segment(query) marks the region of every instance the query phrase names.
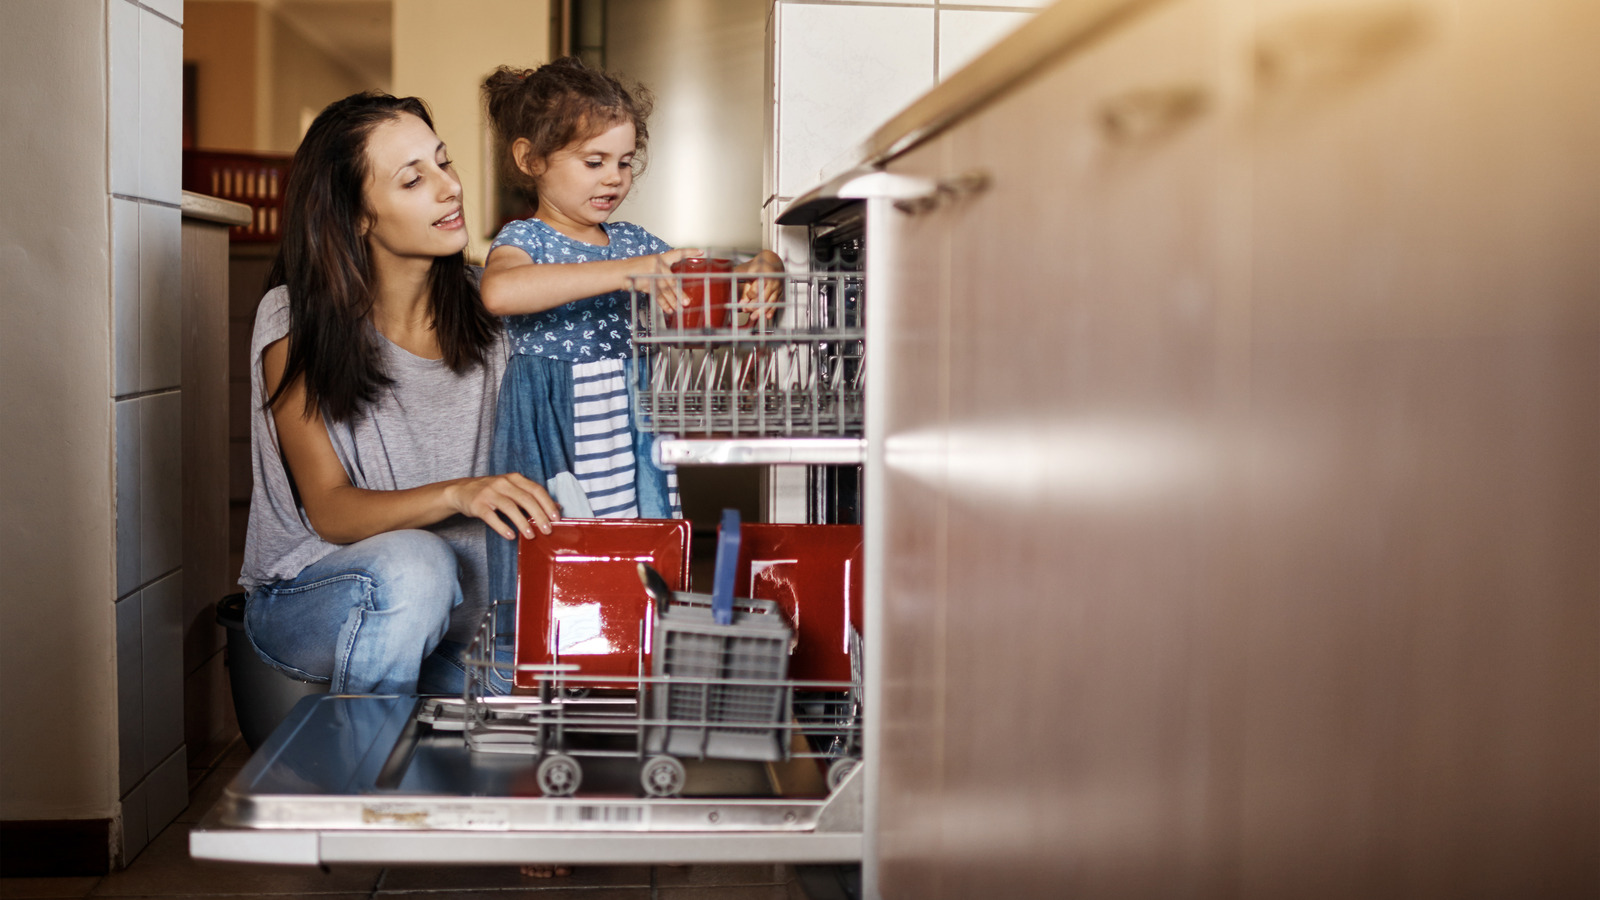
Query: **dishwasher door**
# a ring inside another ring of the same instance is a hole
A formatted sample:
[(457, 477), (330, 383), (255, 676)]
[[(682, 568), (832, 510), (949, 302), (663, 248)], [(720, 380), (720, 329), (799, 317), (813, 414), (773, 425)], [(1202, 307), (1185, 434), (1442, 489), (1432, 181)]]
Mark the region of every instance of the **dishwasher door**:
[(776, 862), (797, 864), (858, 862), (862, 859), (861, 776), (859, 769), (828, 791), (813, 759), (766, 763), (720, 760), (684, 761), (689, 773), (683, 796), (669, 799), (638, 797), (637, 765), (626, 759), (586, 769), (584, 792), (563, 799), (541, 796), (531, 758), (471, 751), (459, 732), (435, 729), (418, 715), (426, 701), (413, 696), (318, 695), (305, 698), (252, 758), (190, 837), (190, 852), (195, 858), (285, 864), (646, 864)]

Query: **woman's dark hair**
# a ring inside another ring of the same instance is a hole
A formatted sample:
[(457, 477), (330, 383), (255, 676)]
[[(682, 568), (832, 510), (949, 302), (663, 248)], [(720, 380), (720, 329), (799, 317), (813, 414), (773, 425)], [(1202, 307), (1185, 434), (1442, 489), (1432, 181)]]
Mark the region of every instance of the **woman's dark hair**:
[[(364, 190), (368, 173), (367, 141), (375, 126), (410, 113), (433, 127), (427, 106), (417, 97), (397, 98), (381, 92), (365, 92), (331, 103), (315, 118), (294, 156), (284, 191), (281, 246), (267, 278), (268, 289), (285, 284), (289, 295), (290, 324), (287, 362), (282, 381), (265, 405), (270, 408), (297, 378), (304, 378), (307, 416), (318, 409), (338, 423), (355, 418), (393, 381), (383, 369), (376, 330), (371, 323), (373, 270), (362, 226), (366, 211)], [(463, 252), (435, 259), (430, 273), (430, 316), (446, 364), (457, 373), (481, 362), (500, 325), (484, 307), (475, 280), (469, 276)]]
[(500, 140), (502, 172), (538, 203), (533, 179), (521, 170), (512, 156), (512, 145), (519, 137), (531, 142), (531, 159), (542, 160), (574, 143), (592, 138), (622, 123), (631, 122), (636, 130), (635, 155), (632, 170), (636, 176), (644, 170), (644, 154), (648, 140), (647, 120), (653, 106), (653, 96), (640, 85), (627, 86), (617, 78), (587, 66), (577, 57), (564, 57), (532, 70), (501, 66), (484, 80), (483, 93), (488, 116)]

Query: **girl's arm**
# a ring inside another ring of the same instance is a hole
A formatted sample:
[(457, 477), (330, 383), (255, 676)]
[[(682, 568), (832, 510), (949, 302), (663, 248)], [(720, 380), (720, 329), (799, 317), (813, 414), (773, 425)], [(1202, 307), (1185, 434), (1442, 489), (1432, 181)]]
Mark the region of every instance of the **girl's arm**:
[[(312, 527), (323, 539), (336, 544), (347, 544), (390, 531), (428, 526), (458, 513), (483, 520), (509, 540), (517, 535), (499, 516), (518, 524), (524, 537), (534, 538), (533, 519), (539, 531), (549, 533), (549, 522), (559, 518), (559, 509), (543, 488), (520, 474), (461, 478), (403, 490), (370, 490), (353, 487), (337, 456), (320, 414), (304, 415), (304, 379), (296, 379), (271, 408), (282, 452)], [(287, 337), (268, 346), (261, 355), (267, 393), (270, 397), (282, 379), (287, 358)]]
[[(563, 264), (535, 264), (526, 252), (516, 247), (503, 245), (489, 253), (480, 284), (480, 291), (486, 308), (494, 315), (511, 315), (544, 311), (576, 300), (629, 288), (629, 277), (637, 275), (669, 275), (671, 265), (679, 260), (698, 255), (703, 251), (692, 249), (676, 249), (657, 254), (622, 259)], [(658, 283), (664, 290), (655, 291), (657, 302), (670, 312), (679, 306), (677, 294), (667, 279)]]

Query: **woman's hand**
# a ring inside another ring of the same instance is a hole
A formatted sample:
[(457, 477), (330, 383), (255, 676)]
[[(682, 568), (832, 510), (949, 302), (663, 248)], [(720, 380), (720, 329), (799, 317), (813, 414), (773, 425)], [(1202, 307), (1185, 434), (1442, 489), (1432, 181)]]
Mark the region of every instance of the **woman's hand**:
[(757, 318), (772, 319), (781, 308), (783, 287), (782, 275), (785, 271), (782, 259), (770, 250), (764, 250), (752, 259), (735, 267), (735, 273), (756, 273), (779, 276), (749, 279), (741, 279), (740, 308), (751, 316), (752, 322)]
[(483, 520), (505, 539), (514, 539), (518, 533), (508, 522), (515, 523), (524, 538), (533, 539), (535, 530), (547, 534), (551, 531), (550, 523), (560, 519), (559, 507), (543, 487), (519, 473), (461, 479), (447, 484), (445, 491), (446, 502), (458, 513)]

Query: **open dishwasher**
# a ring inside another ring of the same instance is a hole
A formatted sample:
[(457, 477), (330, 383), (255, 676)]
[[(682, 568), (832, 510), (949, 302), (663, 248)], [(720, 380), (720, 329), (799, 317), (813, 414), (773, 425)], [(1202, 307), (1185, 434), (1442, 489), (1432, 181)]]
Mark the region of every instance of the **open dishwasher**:
[[(639, 421), (657, 435), (658, 462), (675, 464), (755, 463), (811, 466), (813, 526), (746, 526), (743, 554), (724, 523), (714, 590), (709, 596), (687, 593), (687, 530), (682, 523), (599, 520), (564, 522), (563, 534), (601, 534), (579, 541), (523, 540), (517, 602), (488, 615), (468, 653), (468, 686), (462, 697), (316, 695), (302, 700), (241, 771), (189, 838), (196, 858), (295, 864), (636, 864), (717, 862), (858, 863), (863, 855), (863, 602), (860, 528), (827, 523), (858, 516), (864, 343), (860, 272), (789, 272), (763, 301), (740, 301), (748, 276), (703, 270), (671, 276), (688, 305), (669, 315), (651, 300), (663, 275), (636, 280), (632, 318)], [(559, 572), (582, 575), (582, 597), (558, 586)]]

